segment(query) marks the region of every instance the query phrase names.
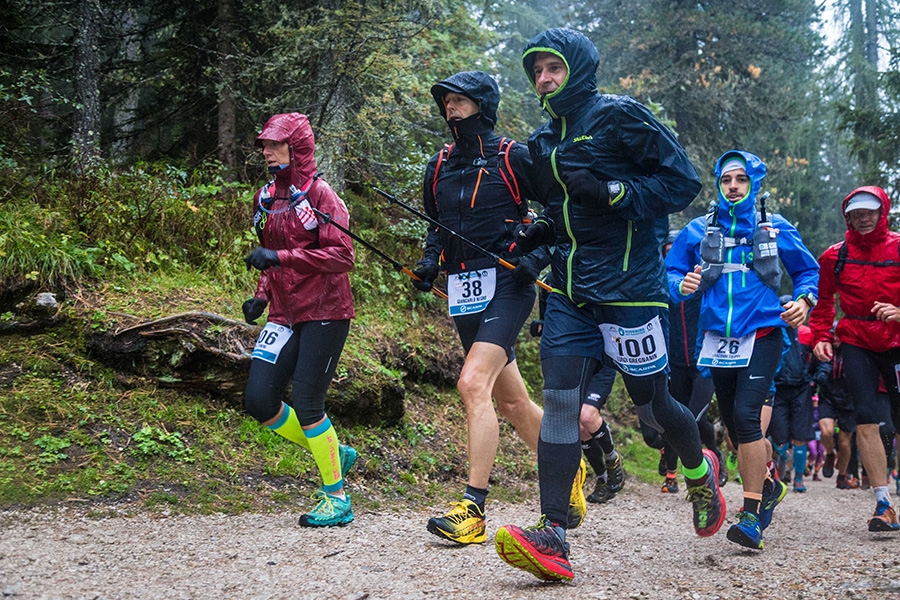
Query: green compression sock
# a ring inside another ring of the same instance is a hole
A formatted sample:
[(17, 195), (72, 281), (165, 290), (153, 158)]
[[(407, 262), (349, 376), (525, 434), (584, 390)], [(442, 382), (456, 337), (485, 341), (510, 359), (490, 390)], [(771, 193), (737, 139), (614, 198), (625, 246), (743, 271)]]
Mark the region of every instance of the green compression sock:
[(267, 426), (272, 431), (308, 450), (311, 450), (309, 442), (297, 418), (295, 411), (287, 404), (283, 402), (283, 410), (281, 418), (274, 424)]
[(305, 430), (309, 445), (323, 479), (323, 488), (325, 492), (332, 493), (343, 488), (343, 483), (341, 472), (339, 444), (337, 436), (330, 420), (327, 416), (324, 421), (312, 429)]

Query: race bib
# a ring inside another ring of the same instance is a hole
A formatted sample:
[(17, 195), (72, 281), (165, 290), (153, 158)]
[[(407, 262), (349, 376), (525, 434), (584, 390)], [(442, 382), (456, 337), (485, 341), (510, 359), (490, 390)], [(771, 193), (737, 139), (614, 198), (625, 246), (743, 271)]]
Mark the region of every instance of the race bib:
[(720, 368), (740, 368), (745, 367), (749, 364), (755, 343), (756, 331), (740, 338), (727, 337), (708, 331), (704, 335), (703, 342), (697, 364), (701, 366)]
[(476, 313), (483, 311), (495, 295), (496, 285), (496, 268), (491, 268), (450, 275), (448, 283), (448, 297), (449, 315), (454, 316)]
[(284, 346), (290, 338), (293, 332), (290, 328), (285, 326), (267, 322), (260, 334), (255, 345), (254, 349), (251, 354), (251, 358), (256, 358), (274, 364)]
[(664, 370), (668, 363), (665, 338), (658, 315), (643, 326), (627, 328), (614, 324), (605, 323), (598, 325), (604, 340), (604, 351), (615, 363), (623, 373), (636, 376), (647, 376)]

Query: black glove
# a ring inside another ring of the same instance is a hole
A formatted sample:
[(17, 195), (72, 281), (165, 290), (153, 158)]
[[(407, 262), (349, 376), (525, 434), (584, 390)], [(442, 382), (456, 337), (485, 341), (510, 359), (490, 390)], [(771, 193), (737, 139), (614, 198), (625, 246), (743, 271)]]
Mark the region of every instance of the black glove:
[(261, 247), (257, 247), (248, 255), (243, 258), (247, 266), (248, 270), (253, 267), (261, 271), (271, 267), (280, 265), (280, 261), (278, 257), (277, 251)]
[(249, 324), (255, 324), (256, 319), (260, 317), (264, 311), (267, 305), (266, 301), (255, 297), (247, 300), (243, 303), (242, 308), (245, 320)]
[(420, 291), (426, 293), (432, 290), (433, 282), (437, 277), (439, 270), (437, 264), (432, 261), (421, 260), (416, 263), (416, 269), (411, 272), (421, 280), (412, 280), (413, 285)]
[(570, 173), (563, 174), (562, 178), (567, 190), (569, 196), (575, 204), (595, 204), (602, 208), (608, 208), (609, 204), (609, 195), (607, 182), (598, 180), (588, 169), (581, 169)]
[(530, 224), (521, 224), (517, 225), (514, 231), (514, 237), (517, 248), (521, 253), (526, 254), (543, 245), (552, 243), (553, 242), (550, 224), (541, 217)]
[(537, 279), (540, 274), (540, 265), (536, 264), (538, 262), (536, 258), (530, 255), (511, 258), (507, 261), (517, 266), (512, 272), (514, 279), (521, 284), (526, 285), (533, 284)]
[(542, 334), (543, 320), (537, 319), (533, 319), (530, 324), (530, 333), (532, 337), (540, 337)]

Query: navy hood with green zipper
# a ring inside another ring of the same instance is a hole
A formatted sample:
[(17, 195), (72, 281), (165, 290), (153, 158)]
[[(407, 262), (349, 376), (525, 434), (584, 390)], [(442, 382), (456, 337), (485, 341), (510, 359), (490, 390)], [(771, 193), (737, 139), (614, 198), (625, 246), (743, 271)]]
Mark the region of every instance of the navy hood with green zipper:
[[(539, 52), (554, 54), (564, 61), (569, 72), (559, 89), (540, 98), (541, 106), (551, 117), (529, 137), (529, 148), (534, 164), (536, 194), (545, 207), (544, 217), (554, 225), (557, 243), (552, 264), (557, 289), (576, 303), (584, 303), (666, 307), (668, 298), (663, 263), (653, 221), (686, 208), (702, 189), (698, 174), (672, 132), (656, 120), (648, 109), (631, 97), (600, 94), (596, 88), (596, 71), (599, 64), (598, 50), (586, 36), (572, 29), (550, 29), (535, 36), (526, 46), (522, 64), (534, 87), (533, 67)], [(577, 203), (570, 197), (564, 181), (567, 174), (586, 168), (599, 182), (620, 181), (625, 191), (612, 207), (602, 208), (590, 201)]]

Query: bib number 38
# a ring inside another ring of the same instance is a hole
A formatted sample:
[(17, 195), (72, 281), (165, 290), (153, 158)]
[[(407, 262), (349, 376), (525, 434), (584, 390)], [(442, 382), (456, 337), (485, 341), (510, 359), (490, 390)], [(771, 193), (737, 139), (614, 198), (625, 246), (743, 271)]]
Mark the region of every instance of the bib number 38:
[(451, 275), (448, 281), (448, 297), (449, 315), (454, 316), (476, 313), (483, 311), (494, 297), (496, 288), (496, 268), (490, 268)]
[(616, 364), (623, 373), (636, 376), (647, 376), (664, 370), (668, 363), (666, 348), (665, 337), (658, 317), (654, 317), (650, 322), (638, 327), (627, 328), (614, 324), (606, 323), (599, 325), (600, 330), (604, 340), (604, 351)]
[(251, 358), (256, 358), (274, 364), (283, 348), (292, 335), (293, 331), (288, 327), (272, 323), (266, 323), (257, 340), (255, 347), (251, 354)]

